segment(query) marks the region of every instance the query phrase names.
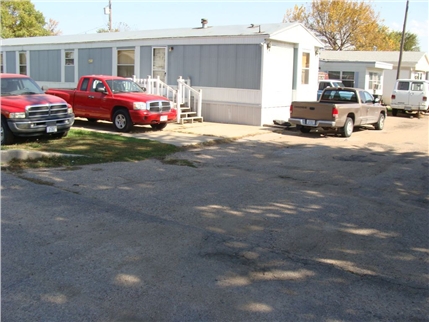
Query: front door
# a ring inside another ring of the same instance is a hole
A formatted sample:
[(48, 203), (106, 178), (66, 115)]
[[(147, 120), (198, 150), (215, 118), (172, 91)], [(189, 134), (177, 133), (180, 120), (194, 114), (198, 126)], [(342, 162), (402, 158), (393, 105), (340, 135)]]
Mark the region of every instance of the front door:
[(166, 61), (167, 57), (166, 52), (166, 47), (155, 47), (154, 49), (153, 47), (152, 66), (152, 77), (155, 78), (159, 77), (161, 81), (166, 82), (166, 68), (167, 64)]

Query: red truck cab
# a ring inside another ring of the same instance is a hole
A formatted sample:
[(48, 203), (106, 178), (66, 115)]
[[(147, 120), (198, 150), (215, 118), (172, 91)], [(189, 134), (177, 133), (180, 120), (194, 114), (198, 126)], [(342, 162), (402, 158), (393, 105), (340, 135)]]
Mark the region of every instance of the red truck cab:
[(86, 118), (90, 121), (104, 120), (113, 122), (114, 128), (120, 132), (129, 132), (132, 128), (134, 124), (145, 125), (149, 125), (156, 130), (162, 130), (169, 123), (177, 119), (177, 112), (171, 101), (164, 97), (155, 95), (146, 94), (144, 90), (136, 83), (130, 79), (116, 76), (96, 75), (90, 75), (88, 76), (82, 76), (79, 81), (76, 89), (48, 89), (45, 93), (58, 96), (66, 100), (73, 108), (76, 117)]
[(1, 108), (1, 144), (12, 144), (17, 136), (25, 137), (32, 136), (50, 135), (59, 138), (66, 136), (70, 128), (74, 122), (74, 115), (71, 106), (64, 100), (58, 97), (45, 94), (36, 82), (26, 75), (1, 73), (1, 96), (0, 100)]

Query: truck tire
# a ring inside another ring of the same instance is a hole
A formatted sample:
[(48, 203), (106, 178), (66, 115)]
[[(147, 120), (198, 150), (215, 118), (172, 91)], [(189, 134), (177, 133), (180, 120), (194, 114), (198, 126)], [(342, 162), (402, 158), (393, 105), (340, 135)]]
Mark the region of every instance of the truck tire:
[(300, 131), (303, 133), (309, 133), (311, 130), (311, 128), (309, 127), (300, 126)]
[(354, 125), (353, 119), (349, 117), (348, 116), (345, 122), (344, 127), (341, 129), (341, 133), (343, 137), (349, 137), (351, 136), (353, 131)]
[(397, 116), (398, 112), (398, 110), (396, 109), (392, 109), (392, 114), (393, 116)]
[(161, 123), (159, 124), (151, 124), (152, 129), (158, 131), (163, 130), (167, 125), (167, 123)]
[(385, 115), (381, 113), (379, 117), (378, 122), (374, 124), (374, 128), (377, 130), (383, 130), (385, 121)]
[(131, 119), (127, 110), (123, 109), (119, 109), (114, 113), (113, 120), (113, 124), (115, 128), (118, 132), (129, 132), (131, 129), (133, 125), (131, 121)]
[(3, 116), (1, 119), (1, 145), (8, 145), (13, 144), (15, 138), (12, 132), (9, 128), (6, 120)]

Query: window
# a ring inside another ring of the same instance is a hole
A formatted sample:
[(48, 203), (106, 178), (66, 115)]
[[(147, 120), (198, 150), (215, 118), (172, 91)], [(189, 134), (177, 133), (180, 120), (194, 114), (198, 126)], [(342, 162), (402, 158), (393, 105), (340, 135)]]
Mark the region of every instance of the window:
[(379, 87), (381, 83), (381, 74), (379, 73), (373, 72), (369, 72), (369, 79), (368, 88), (371, 90), (375, 90), (379, 89)]
[(418, 80), (422, 80), (423, 78), (424, 73), (422, 72), (416, 72), (414, 76), (414, 79)]
[(354, 72), (348, 71), (343, 71), (340, 78), (345, 86), (348, 87), (355, 87), (354, 76)]
[(117, 68), (117, 74), (118, 76), (127, 77), (131, 77), (135, 74), (134, 72), (135, 54), (134, 50), (118, 50), (118, 54), (117, 59), (118, 63)]
[(73, 66), (74, 64), (74, 51), (66, 51), (65, 54), (65, 65), (69, 66)]
[(27, 62), (26, 57), (27, 57), (25, 52), (20, 52), (19, 55), (19, 74), (27, 75)]
[(3, 73), (4, 72), (3, 67), (3, 53), (0, 53), (0, 59), (1, 67), (0, 72)]
[(397, 89), (399, 90), (403, 90), (408, 91), (409, 89), (409, 87), (410, 83), (408, 82), (400, 82), (402, 81), (398, 82)]
[(341, 80), (341, 72), (339, 71), (329, 71), (328, 74), (329, 79), (340, 80)]
[(302, 71), (301, 80), (301, 84), (309, 84), (309, 80), (310, 64), (310, 54), (308, 53), (303, 53), (302, 56)]
[(411, 91), (423, 91), (423, 83), (415, 82), (413, 82), (411, 86)]
[(329, 71), (328, 74), (329, 79), (337, 80), (341, 80), (344, 86), (349, 87), (355, 87), (354, 76), (355, 73), (351, 71)]
[(82, 91), (86, 91), (88, 87), (89, 79), (90, 78), (84, 78), (81, 85), (80, 90)]
[(90, 91), (95, 92), (95, 91), (97, 87), (104, 87), (103, 82), (101, 80), (95, 79), (94, 79), (92, 83), (92, 85)]

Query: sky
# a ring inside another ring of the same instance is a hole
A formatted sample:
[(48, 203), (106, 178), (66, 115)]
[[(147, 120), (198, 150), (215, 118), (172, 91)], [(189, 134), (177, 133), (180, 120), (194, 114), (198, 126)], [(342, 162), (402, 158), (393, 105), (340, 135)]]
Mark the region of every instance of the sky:
[[(222, 0), (202, 1), (182, 1), (172, 0), (168, 1), (122, 0), (112, 0), (112, 27), (116, 28), (125, 24), (129, 30), (145, 30), (201, 27), (201, 18), (208, 19), (208, 26), (237, 25), (272, 23), (282, 22), (286, 10), (293, 8), (295, 4), (307, 6), (312, 1), (259, 1), (245, 0), (226, 1)], [(46, 20), (52, 19), (58, 22), (57, 29), (62, 31), (62, 35), (72, 35), (96, 33), (97, 29), (108, 27), (109, 15), (104, 13), (104, 8), (108, 6), (110, 0), (31, 0), (37, 10), (42, 12)], [(406, 30), (417, 35), (421, 51), (429, 52), (428, 42), (429, 16), (429, 6), (427, 0), (409, 0), (406, 26)], [(387, 26), (390, 30), (402, 32), (407, 0), (390, 1), (382, 0), (367, 1), (380, 16), (380, 24)]]

